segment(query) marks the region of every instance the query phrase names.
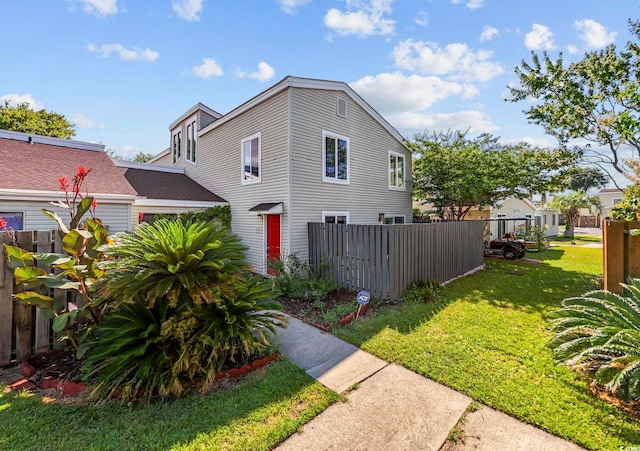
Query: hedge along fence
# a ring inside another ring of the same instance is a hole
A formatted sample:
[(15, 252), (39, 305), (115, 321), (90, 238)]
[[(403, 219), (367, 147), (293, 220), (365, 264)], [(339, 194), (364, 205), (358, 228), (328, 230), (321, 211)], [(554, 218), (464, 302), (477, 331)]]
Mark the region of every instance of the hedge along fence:
[[(626, 221), (604, 220), (602, 222), (604, 262), (604, 289), (617, 293), (622, 293), (621, 283), (625, 282), (628, 277), (636, 278), (640, 278), (640, 222), (636, 221)], [(632, 230), (638, 230), (639, 235), (631, 234)]]
[[(53, 337), (51, 320), (43, 316), (41, 310), (13, 300), (12, 295), (15, 289), (12, 269), (7, 265), (5, 248), (2, 244), (11, 242), (7, 233), (0, 233), (0, 365), (6, 365), (11, 363), (13, 355), (19, 362), (35, 353), (46, 351), (51, 348)], [(26, 250), (41, 252), (60, 252), (62, 247), (56, 231), (17, 231), (16, 236), (17, 245)]]
[(367, 290), (376, 298), (398, 300), (406, 288), (413, 282), (430, 279), (445, 282), (482, 267), (484, 263), (483, 241), (483, 223), (479, 221), (453, 221), (427, 224), (376, 225), (308, 223), (309, 264), (318, 269), (321, 276), (333, 280), (345, 288), (356, 290)]

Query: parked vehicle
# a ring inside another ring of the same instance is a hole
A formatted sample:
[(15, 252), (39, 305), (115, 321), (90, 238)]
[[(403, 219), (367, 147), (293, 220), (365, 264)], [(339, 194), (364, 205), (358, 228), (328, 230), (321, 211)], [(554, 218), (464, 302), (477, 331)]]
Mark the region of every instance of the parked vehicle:
[(484, 219), (485, 224), (484, 245), (484, 249), (485, 255), (500, 255), (509, 260), (513, 260), (522, 258), (526, 255), (525, 241), (517, 238), (514, 232), (504, 232), (500, 238), (493, 239), (489, 224), (492, 221), (500, 221), (498, 230), (507, 230), (506, 221), (513, 221), (515, 226), (516, 221), (525, 221), (528, 226), (532, 218), (522, 217), (511, 217), (509, 218), (492, 218)]

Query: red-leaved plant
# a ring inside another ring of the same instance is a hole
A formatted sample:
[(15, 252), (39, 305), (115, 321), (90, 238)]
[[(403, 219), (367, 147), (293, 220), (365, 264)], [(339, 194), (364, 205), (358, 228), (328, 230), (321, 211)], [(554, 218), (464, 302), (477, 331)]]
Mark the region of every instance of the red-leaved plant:
[[(64, 253), (34, 253), (13, 245), (5, 244), (7, 259), (14, 272), (15, 284), (25, 291), (15, 293), (14, 297), (22, 303), (40, 308), (45, 316), (53, 319), (53, 330), (59, 334), (58, 340), (68, 340), (72, 348), (76, 349), (85, 340), (92, 325), (100, 322), (102, 315), (102, 303), (91, 297), (92, 285), (105, 273), (97, 266), (103, 255), (100, 246), (111, 243), (106, 229), (99, 218), (94, 217), (98, 201), (87, 193), (82, 194), (82, 184), (91, 170), (80, 165), (71, 182), (65, 176), (59, 179), (60, 188), (65, 192), (65, 201), (51, 202), (51, 204), (68, 210), (70, 215), (69, 226), (52, 210), (42, 209), (43, 214), (57, 222)], [(52, 296), (53, 289), (62, 295)], [(50, 268), (49, 272), (41, 267)]]

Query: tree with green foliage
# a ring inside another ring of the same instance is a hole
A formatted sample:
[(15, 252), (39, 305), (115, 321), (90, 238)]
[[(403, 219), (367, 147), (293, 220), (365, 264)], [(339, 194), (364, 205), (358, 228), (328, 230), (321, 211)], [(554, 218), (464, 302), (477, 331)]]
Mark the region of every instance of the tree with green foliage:
[(568, 189), (572, 191), (582, 191), (586, 192), (595, 188), (602, 188), (606, 186), (609, 180), (609, 178), (604, 174), (600, 168), (596, 167), (586, 167), (576, 166), (565, 172), (567, 179)]
[(533, 147), (526, 143), (507, 145), (498, 142), (498, 138), (488, 134), (483, 134), (475, 138), (469, 138), (465, 132), (455, 131), (417, 134), (413, 141), (406, 143), (414, 152), (415, 158), (413, 162), (413, 195), (420, 203), (433, 205), (433, 210), (439, 217), (452, 220), (459, 220), (464, 218), (472, 208), (492, 206), (509, 197), (525, 198), (537, 193), (550, 191), (554, 192), (563, 188), (563, 171), (572, 165), (575, 156), (567, 150), (550, 150)]
[(139, 151), (133, 158), (133, 161), (136, 162), (144, 163), (150, 160), (154, 155), (150, 153), (144, 153), (143, 151)]
[(3, 106), (0, 103), (0, 129), (15, 131), (59, 138), (73, 138), (76, 134), (74, 127), (63, 115), (42, 109), (37, 111), (30, 109), (28, 103), (22, 103), (16, 106), (11, 106), (9, 101), (5, 101)]
[[(640, 153), (640, 95), (638, 91), (638, 75), (640, 71), (640, 46), (635, 42), (628, 42), (623, 50), (618, 50), (614, 44), (600, 50), (586, 53), (582, 60), (565, 66), (561, 52), (554, 62), (545, 51), (541, 57), (532, 51), (532, 63), (523, 62), (514, 70), (519, 80), (519, 86), (509, 87), (513, 102), (535, 100), (534, 104), (524, 111), (530, 122), (542, 126), (548, 134), (557, 138), (562, 146), (567, 146), (572, 139), (582, 139), (590, 142), (579, 150), (587, 162), (601, 168), (611, 177), (613, 172), (628, 175), (629, 169), (624, 157), (625, 149), (631, 148)], [(630, 28), (636, 38), (640, 38), (640, 23), (630, 21)]]
[(602, 208), (599, 195), (589, 195), (583, 191), (578, 191), (556, 196), (550, 201), (550, 207), (559, 210), (560, 214), (565, 215), (565, 226), (564, 237), (573, 238), (575, 233), (575, 228), (579, 218), (581, 209), (588, 209), (593, 212), (594, 210), (600, 212)]
[(596, 381), (625, 401), (640, 400), (640, 279), (633, 279), (623, 285), (624, 293), (620, 295), (603, 290), (589, 292), (579, 297), (562, 300), (562, 308), (555, 312), (551, 325), (556, 334), (550, 343), (556, 361), (564, 363), (568, 366), (585, 370), (595, 376)]
[(269, 279), (251, 273), (239, 238), (215, 222), (187, 222), (160, 220), (151, 224), (143, 223), (132, 233), (120, 233), (113, 237), (114, 245), (104, 247), (104, 255), (111, 258), (100, 266), (105, 272), (96, 287), (98, 295), (109, 307), (102, 322), (92, 329), (94, 339), (81, 346), (79, 354), (86, 353), (86, 378), (95, 384), (94, 394), (100, 398), (107, 398), (117, 390), (121, 390), (121, 400), (132, 400), (143, 389), (146, 397), (180, 395), (188, 388), (196, 386), (205, 391), (213, 382), (225, 364), (241, 365), (268, 349), (276, 326), (284, 326), (286, 319), (280, 312), (280, 304), (272, 300), (274, 295)]
[(640, 219), (640, 185), (637, 184), (626, 187), (623, 191), (624, 197), (622, 201), (618, 203), (611, 209), (610, 214), (611, 219), (627, 221), (636, 221)]

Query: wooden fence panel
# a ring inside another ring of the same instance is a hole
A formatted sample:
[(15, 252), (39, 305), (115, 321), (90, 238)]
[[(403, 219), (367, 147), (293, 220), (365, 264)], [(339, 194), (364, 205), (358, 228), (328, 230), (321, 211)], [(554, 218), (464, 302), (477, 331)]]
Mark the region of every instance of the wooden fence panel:
[(355, 224), (343, 225), (316, 223), (308, 224), (309, 249), (310, 263), (317, 266), (323, 263), (328, 266), (323, 275), (350, 289), (358, 290), (367, 289), (373, 296), (381, 298), (398, 299), (409, 284), (419, 280), (432, 279), (444, 282), (483, 266), (483, 253), (482, 238), (483, 224), (479, 221), (460, 221), (425, 224), (386, 225), (361, 225)]
[(623, 221), (605, 220), (602, 223), (603, 239), (604, 289), (617, 293), (623, 292), (620, 284), (625, 282), (628, 277), (640, 278), (640, 237), (629, 232), (633, 230), (640, 230), (640, 222), (634, 221), (627, 222)]
[(13, 289), (13, 276), (11, 270), (6, 262), (6, 253), (3, 244), (9, 243), (9, 237), (4, 233), (0, 233), (0, 365), (5, 365), (11, 363), (13, 330), (13, 301), (12, 297)]

